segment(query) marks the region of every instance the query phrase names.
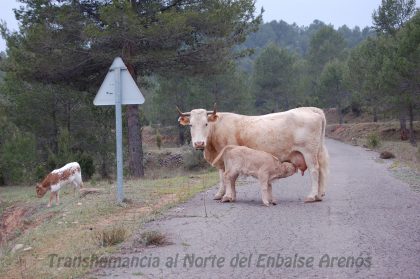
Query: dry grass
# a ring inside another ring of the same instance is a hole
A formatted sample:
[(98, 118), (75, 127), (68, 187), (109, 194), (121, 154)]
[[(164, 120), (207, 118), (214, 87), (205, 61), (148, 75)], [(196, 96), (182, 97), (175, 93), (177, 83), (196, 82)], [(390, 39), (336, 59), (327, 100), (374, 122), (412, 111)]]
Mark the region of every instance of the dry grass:
[[(33, 212), (23, 224), (38, 224), (27, 228), (25, 231), (16, 232), (16, 237), (2, 244), (0, 248), (0, 278), (75, 278), (89, 271), (85, 268), (58, 268), (49, 266), (50, 260), (48, 255), (55, 254), (72, 257), (77, 256), (88, 257), (94, 254), (98, 256), (115, 251), (118, 246), (113, 245), (129, 237), (146, 222), (170, 207), (191, 197), (195, 194), (215, 184), (218, 178), (217, 172), (200, 174), (162, 179), (150, 179), (125, 181), (124, 186), (125, 197), (132, 201), (122, 206), (115, 202), (116, 185), (105, 181), (86, 183), (86, 187), (93, 187), (102, 189), (103, 193), (79, 198), (70, 188), (60, 192), (61, 200), (61, 205), (50, 208), (46, 208), (48, 196), (37, 200), (33, 187), (0, 187), (0, 213), (12, 205), (20, 205), (33, 208)], [(16, 242), (32, 248), (28, 251), (21, 250), (15, 253), (10, 253)], [(38, 223), (38, 218), (46, 214), (51, 217)], [(112, 228), (124, 228), (121, 231)]]
[(160, 246), (164, 245), (168, 243), (168, 241), (165, 235), (157, 231), (148, 231), (141, 233), (140, 238), (135, 241), (144, 246), (149, 246), (153, 245), (156, 246)]
[(128, 230), (124, 227), (111, 227), (113, 228), (102, 229), (104, 230), (95, 233), (94, 236), (94, 241), (97, 242), (98, 246), (101, 247), (105, 247), (112, 246), (116, 245), (125, 241), (128, 234), (127, 231)]

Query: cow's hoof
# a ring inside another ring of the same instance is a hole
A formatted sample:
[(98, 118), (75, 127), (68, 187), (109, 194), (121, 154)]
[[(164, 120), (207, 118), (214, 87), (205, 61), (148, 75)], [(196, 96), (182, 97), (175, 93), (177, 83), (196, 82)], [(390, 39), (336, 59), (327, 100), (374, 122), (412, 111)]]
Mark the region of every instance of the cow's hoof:
[(305, 203), (311, 203), (316, 201), (316, 198), (314, 197), (306, 197), (304, 200)]
[(273, 200), (274, 201), (271, 201), (272, 206), (273, 205), (277, 205), (277, 202)]
[(304, 200), (305, 203), (310, 203), (322, 201), (322, 198), (317, 197), (319, 196), (315, 196), (313, 197), (306, 197)]
[(323, 195), (322, 194), (320, 198), (317, 194), (315, 197), (315, 201), (318, 201), (316, 202), (321, 201), (322, 201), (322, 199)]
[(325, 196), (325, 192), (324, 191), (321, 195), (321, 197), (324, 197)]
[(45, 207), (50, 208), (52, 206), (49, 204)]
[(224, 197), (220, 200), (223, 202), (233, 202), (233, 198), (226, 196), (222, 196)]
[(264, 206), (269, 207), (270, 205), (270, 203), (268, 202), (263, 202)]
[(221, 200), (223, 196), (224, 195), (220, 194), (217, 193), (214, 197), (213, 199), (216, 200)]

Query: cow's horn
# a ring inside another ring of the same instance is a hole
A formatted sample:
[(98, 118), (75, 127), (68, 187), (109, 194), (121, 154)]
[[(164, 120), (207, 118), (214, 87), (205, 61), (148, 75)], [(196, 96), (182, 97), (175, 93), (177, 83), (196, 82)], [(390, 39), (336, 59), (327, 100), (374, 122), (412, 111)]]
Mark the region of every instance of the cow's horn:
[(217, 110), (216, 107), (216, 103), (214, 103), (214, 107), (213, 111), (207, 111), (207, 114), (216, 114)]
[(180, 116), (188, 116), (191, 114), (189, 113), (185, 113), (180, 110), (178, 106), (176, 106), (176, 108)]

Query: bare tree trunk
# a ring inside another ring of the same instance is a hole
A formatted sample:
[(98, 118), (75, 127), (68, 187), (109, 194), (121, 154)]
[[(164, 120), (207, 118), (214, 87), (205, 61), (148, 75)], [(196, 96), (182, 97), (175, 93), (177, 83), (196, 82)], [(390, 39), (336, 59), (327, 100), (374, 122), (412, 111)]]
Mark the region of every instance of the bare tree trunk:
[(400, 111), (399, 122), (400, 120), (400, 134), (401, 140), (407, 140), (408, 135), (408, 131), (406, 125), (406, 114), (404, 110), (402, 108)]
[[(142, 140), (141, 127), (139, 111), (139, 105), (128, 105), (126, 111), (128, 127), (128, 138), (129, 160), (129, 171), (131, 176), (137, 178), (144, 177), (143, 157)], [(126, 63), (128, 70), (132, 76), (135, 81), (137, 80), (137, 75), (135, 71), (134, 66), (129, 63)]]
[(343, 119), (343, 113), (341, 107), (341, 106), (339, 103), (337, 106), (337, 110), (339, 118), (339, 124), (343, 124), (344, 120)]
[(409, 122), (410, 128), (409, 137), (410, 143), (414, 146), (416, 146), (416, 139), (413, 125), (414, 117), (413, 106), (411, 103), (409, 106)]
[(376, 106), (373, 106), (373, 122), (377, 122), (378, 121), (378, 117), (377, 108)]

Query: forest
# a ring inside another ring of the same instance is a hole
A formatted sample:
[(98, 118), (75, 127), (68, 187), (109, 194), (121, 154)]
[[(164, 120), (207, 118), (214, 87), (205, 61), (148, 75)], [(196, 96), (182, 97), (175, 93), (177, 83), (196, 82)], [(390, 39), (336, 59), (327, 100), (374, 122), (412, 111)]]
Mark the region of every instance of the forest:
[[(14, 12), (21, 28), (18, 32), (10, 32), (4, 22), (0, 27), (1, 34), (7, 42), (7, 51), (0, 56), (0, 186), (34, 182), (53, 169), (76, 159), (88, 177), (95, 173), (103, 177), (113, 176), (115, 156), (114, 107), (93, 107), (93, 99), (114, 57), (122, 57), (130, 73), (137, 82), (146, 100), (143, 106), (129, 105), (124, 108), (124, 129), (128, 176), (135, 178), (144, 176), (142, 129), (147, 126), (157, 127), (177, 126), (176, 105), (185, 111), (197, 108), (211, 109), (216, 102), (218, 111), (227, 111), (250, 115), (282, 111), (301, 106), (314, 106), (326, 109), (335, 108), (342, 124), (344, 113), (351, 112), (355, 114), (368, 113), (374, 123), (384, 117), (400, 120), (400, 130), (406, 132), (411, 143), (416, 145), (412, 122), (419, 116), (420, 96), (420, 14), (415, 1), (384, 0), (372, 14), (372, 26), (350, 28), (345, 25), (337, 28), (315, 19), (308, 27), (282, 21), (263, 22), (263, 13), (256, 10), (254, 0), (225, 1), (221, 0), (200, 1), (190, 0), (171, 1), (37, 0), (18, 0), (24, 5)], [(184, 144), (183, 129), (179, 127), (179, 146)]]

